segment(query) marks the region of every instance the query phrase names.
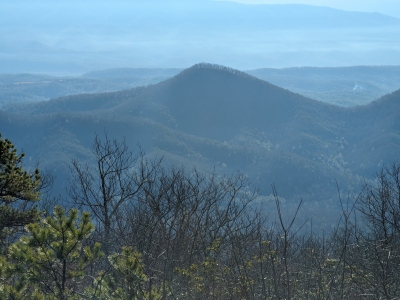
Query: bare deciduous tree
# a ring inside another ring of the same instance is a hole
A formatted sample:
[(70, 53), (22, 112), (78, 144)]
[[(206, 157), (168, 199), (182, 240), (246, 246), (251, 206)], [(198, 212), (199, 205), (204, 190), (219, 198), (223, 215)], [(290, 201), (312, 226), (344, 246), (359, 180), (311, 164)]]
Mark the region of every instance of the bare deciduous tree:
[(73, 159), (71, 169), (72, 177), (70, 181), (70, 187), (67, 194), (78, 207), (90, 210), (98, 224), (104, 232), (103, 244), (105, 253), (109, 254), (111, 250), (111, 238), (112, 230), (116, 220), (119, 216), (122, 206), (135, 200), (135, 197), (143, 186), (156, 170), (161, 160), (150, 163), (146, 160), (142, 151), (139, 151), (139, 155), (135, 155), (129, 150), (125, 140), (119, 141), (111, 138), (110, 140), (106, 133), (103, 141), (97, 134), (92, 145), (92, 151), (94, 159), (94, 164), (86, 164), (82, 165), (78, 160)]

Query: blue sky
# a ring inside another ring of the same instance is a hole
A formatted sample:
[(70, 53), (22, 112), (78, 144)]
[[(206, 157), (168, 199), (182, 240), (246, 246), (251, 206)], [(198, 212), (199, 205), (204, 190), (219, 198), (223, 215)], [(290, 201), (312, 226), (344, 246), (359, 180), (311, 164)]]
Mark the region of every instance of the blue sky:
[(373, 12), (377, 12), (393, 16), (400, 18), (400, 0), (235, 0), (235, 2), (254, 4), (285, 4), (290, 3), (326, 6), (339, 9), (355, 11)]

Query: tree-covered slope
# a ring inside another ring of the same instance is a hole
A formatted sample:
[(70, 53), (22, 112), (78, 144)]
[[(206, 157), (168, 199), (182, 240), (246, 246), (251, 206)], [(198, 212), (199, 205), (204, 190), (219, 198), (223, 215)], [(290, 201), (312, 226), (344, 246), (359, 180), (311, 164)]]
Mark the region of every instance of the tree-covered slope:
[(260, 187), (261, 194), (267, 196), (271, 193), (270, 184), (275, 183), (282, 197), (288, 200), (286, 204), (289, 209), (300, 198), (304, 198), (307, 209), (316, 215), (338, 206), (336, 181), (344, 192), (354, 193), (359, 190), (363, 177), (371, 178), (380, 165), (397, 160), (399, 145), (398, 91), (366, 106), (351, 108), (341, 108), (306, 98), (283, 89), (236, 70), (214, 65), (199, 64), (182, 72), (173, 78), (152, 86), (112, 93), (70, 96), (20, 107), (16, 112), (3, 112), (0, 121), (2, 135), (10, 138), (32, 155), (31, 162), (40, 157), (41, 164), (59, 174), (60, 186), (65, 185), (71, 158), (76, 157), (85, 160), (89, 157), (89, 149), (95, 133), (107, 132), (111, 136), (119, 138), (125, 136), (129, 145), (133, 150), (139, 142), (150, 156), (163, 155), (165, 163), (210, 170), (216, 169), (220, 173), (233, 172), (240, 170), (249, 176), (251, 182)]

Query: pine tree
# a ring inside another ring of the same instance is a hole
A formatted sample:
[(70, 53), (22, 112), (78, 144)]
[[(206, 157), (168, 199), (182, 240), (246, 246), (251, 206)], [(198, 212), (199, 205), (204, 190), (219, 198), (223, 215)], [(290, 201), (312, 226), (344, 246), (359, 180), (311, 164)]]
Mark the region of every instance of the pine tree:
[(95, 281), (94, 287), (89, 287), (86, 291), (86, 296), (94, 299), (103, 300), (158, 300), (162, 298), (162, 296), (157, 286), (147, 287), (148, 279), (144, 271), (144, 266), (141, 253), (137, 252), (131, 247), (122, 247), (122, 252), (112, 254), (108, 257), (111, 267), (108, 272), (101, 272)]
[(39, 191), (41, 180), (40, 172), (37, 168), (32, 174), (25, 170), (22, 165), (22, 161), (25, 155), (24, 153), (17, 154), (17, 150), (11, 141), (7, 139), (3, 140), (0, 133), (0, 248), (3, 241), (17, 229), (27, 224), (37, 221), (39, 217), (39, 213), (33, 203), (39, 201), (40, 197), (40, 191)]
[[(54, 216), (45, 218), (38, 223), (33, 223), (26, 226), (28, 235), (21, 237), (20, 241), (10, 246), (8, 261), (10, 272), (14, 274), (13, 284), (4, 285), (9, 288), (9, 294), (14, 296), (18, 294), (23, 295), (25, 299), (30, 299), (39, 293), (47, 299), (73, 299), (92, 281), (85, 272), (89, 268), (103, 256), (100, 243), (96, 243), (91, 247), (82, 245), (94, 229), (94, 225), (90, 222), (90, 213), (84, 212), (79, 216), (77, 209), (71, 209), (67, 214), (64, 208), (56, 206), (54, 210)], [(14, 287), (20, 287), (17, 291)]]

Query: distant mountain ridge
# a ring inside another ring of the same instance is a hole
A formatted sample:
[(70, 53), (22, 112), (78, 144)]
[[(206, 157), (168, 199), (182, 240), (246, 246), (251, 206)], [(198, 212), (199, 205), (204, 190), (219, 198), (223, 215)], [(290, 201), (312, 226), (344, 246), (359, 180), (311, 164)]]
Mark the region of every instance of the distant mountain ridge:
[[(328, 103), (344, 106), (352, 106), (366, 104), (400, 88), (400, 66), (355, 66), (353, 67), (321, 68), (311, 67), (289, 68), (279, 69), (267, 68), (248, 70), (244, 72), (263, 80), (306, 97)], [(86, 93), (98, 93), (123, 90), (139, 86), (145, 86), (163, 81), (180, 73), (183, 69), (137, 68), (116, 68), (89, 72), (77, 77), (61, 77), (33, 74), (0, 74), (0, 109), (28, 102), (37, 102), (64, 96)]]
[(188, 66), (200, 61), (212, 61), (242, 69), (248, 69), (262, 66), (281, 67), (310, 65), (321, 66), (400, 64), (398, 52), (400, 19), (380, 14), (344, 11), (325, 7), (289, 4), (285, 5), (248, 5), (239, 3), (210, 1), (181, 1), (175, 5), (167, 1), (157, 1), (158, 4), (133, 1), (106, 2), (102, 1), (96, 3), (75, 1), (59, 3), (41, 2), (30, 5), (18, 5), (18, 1), (4, 4), (0, 16), (0, 25), (3, 29), (0, 33), (0, 62), (3, 72), (58, 73), (80, 74), (94, 70), (121, 67), (177, 67)]
[(251, 182), (259, 187), (263, 195), (270, 195), (270, 183), (275, 183), (288, 208), (300, 198), (304, 198), (307, 211), (317, 214), (338, 208), (336, 181), (344, 193), (357, 194), (365, 176), (368, 181), (380, 167), (397, 159), (400, 148), (400, 90), (379, 99), (366, 106), (343, 108), (316, 101), (291, 92), (237, 70), (209, 64), (198, 64), (169, 79), (154, 85), (117, 92), (70, 96), (25, 106), (13, 112), (2, 113), (0, 124), (2, 135), (9, 138), (29, 155), (32, 161), (39, 156), (44, 167), (56, 171), (60, 180), (66, 180), (70, 159), (74, 156), (90, 162), (90, 145), (95, 133), (108, 132), (109, 136), (120, 138), (125, 136), (133, 150), (139, 142), (149, 155), (164, 155), (166, 163), (190, 168), (194, 165), (205, 171), (215, 170), (220, 173), (240, 170), (249, 176)]
[(113, 68), (111, 69), (92, 71), (83, 74), (81, 77), (88, 78), (102, 79), (107, 78), (154, 78), (165, 77), (163, 78), (174, 76), (182, 70), (178, 68)]
[(245, 71), (248, 73), (259, 78), (316, 100), (344, 106), (350, 106), (366, 104), (400, 88), (400, 66), (351, 66), (352, 67), (321, 68), (309, 67), (289, 68), (279, 69), (265, 68)]
[[(329, 110), (340, 110), (340, 109), (293, 93), (252, 76), (244, 72), (218, 65), (202, 63), (184, 70), (174, 77), (158, 84), (146, 88), (142, 87), (131, 90), (101, 94), (85, 95), (85, 102), (81, 101), (82, 96), (70, 96), (26, 106), (25, 112), (30, 115), (41, 114), (50, 114), (60, 112), (86, 112), (106, 110), (113, 113), (122, 114), (138, 114), (131, 109), (137, 105), (144, 105), (146, 99), (167, 109), (170, 115), (175, 121), (177, 126), (183, 128), (191, 134), (212, 138), (226, 137), (228, 131), (232, 134), (244, 127), (260, 127), (267, 117), (273, 126), (290, 121), (297, 106), (307, 107), (316, 105)], [(142, 114), (148, 112), (152, 114), (153, 109), (142, 109)], [(214, 130), (210, 130), (206, 123), (214, 124)], [(225, 126), (226, 119), (222, 118), (223, 114), (231, 122)], [(198, 102), (192, 99), (197, 96)], [(22, 110), (18, 106), (16, 110)]]

